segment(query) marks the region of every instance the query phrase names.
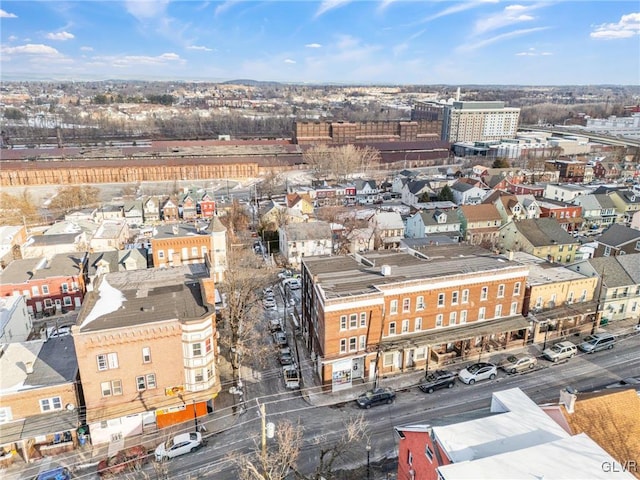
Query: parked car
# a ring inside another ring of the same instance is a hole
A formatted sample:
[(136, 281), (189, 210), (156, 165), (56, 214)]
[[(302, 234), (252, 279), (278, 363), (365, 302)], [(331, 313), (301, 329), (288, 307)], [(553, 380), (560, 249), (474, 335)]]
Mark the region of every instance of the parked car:
[(621, 388), (630, 387), (640, 389), (640, 376), (633, 377), (628, 377), (621, 380), (615, 383), (606, 386), (606, 388)]
[(267, 287), (263, 290), (263, 294), (266, 296), (273, 296), (274, 294), (272, 287)]
[(427, 374), (419, 386), (420, 390), (426, 393), (433, 393), (435, 390), (443, 388), (451, 388), (454, 386), (457, 373), (443, 370), (437, 370)]
[(509, 355), (499, 363), (499, 367), (505, 371), (509, 373), (514, 373), (534, 368), (537, 363), (537, 359), (530, 355)]
[(285, 348), (281, 348), (278, 357), (278, 359), (281, 365), (290, 365), (294, 364), (294, 361), (292, 353), (290, 348), (288, 347), (283, 347)]
[(201, 448), (203, 445), (201, 433), (197, 432), (191, 432), (177, 435), (166, 442), (159, 445), (154, 452), (156, 460), (160, 461), (173, 458), (190, 452), (194, 452)]
[(458, 373), (458, 377), (463, 383), (472, 385), (478, 381), (487, 379), (492, 380), (497, 376), (497, 368), (494, 364), (482, 362), (477, 362), (463, 369)]
[(57, 327), (53, 326), (47, 328), (47, 338), (53, 338), (71, 335), (71, 327), (69, 326), (63, 326)]
[(611, 333), (603, 332), (590, 335), (584, 338), (583, 342), (578, 345), (578, 348), (582, 351), (588, 353), (593, 353), (602, 350), (608, 349), (612, 349), (616, 341), (615, 337)]
[(288, 343), (286, 334), (282, 331), (275, 331), (273, 334), (274, 343), (275, 341), (276, 345), (278, 345), (283, 347), (287, 345)]
[(298, 372), (297, 366), (293, 365), (287, 365), (282, 367), (283, 371), (283, 377), (284, 383), (286, 388), (291, 389), (296, 389), (300, 388), (300, 380)]
[(282, 325), (279, 319), (270, 319), (269, 322), (269, 329), (271, 333), (282, 330)]
[(562, 341), (543, 351), (542, 355), (549, 360), (555, 363), (563, 359), (567, 358), (571, 358), (576, 355), (577, 351), (577, 347), (572, 342), (566, 341)]
[(57, 468), (51, 469), (44, 472), (38, 474), (33, 480), (71, 480), (71, 475), (70, 470), (62, 466)]
[(397, 393), (390, 388), (377, 388), (366, 392), (357, 398), (356, 402), (359, 407), (368, 409), (375, 405), (384, 404), (390, 404), (394, 402)]
[(99, 462), (98, 467), (98, 475), (105, 478), (123, 473), (131, 472), (140, 469), (147, 462), (147, 452), (145, 448), (141, 446), (134, 446), (118, 452), (112, 456)]

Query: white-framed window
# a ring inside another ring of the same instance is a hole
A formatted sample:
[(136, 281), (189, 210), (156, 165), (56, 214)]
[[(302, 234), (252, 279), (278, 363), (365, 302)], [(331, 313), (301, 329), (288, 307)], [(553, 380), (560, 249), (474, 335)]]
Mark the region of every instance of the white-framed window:
[[(205, 373), (203, 369), (195, 369), (194, 372), (194, 382), (197, 383), (201, 383), (205, 381), (205, 377), (204, 375)], [(143, 377), (137, 377), (140, 378), (145, 378)]]
[(485, 318), (486, 312), (486, 308), (484, 307), (480, 307), (479, 309), (478, 316), (478, 320), (484, 320)]
[(0, 407), (0, 424), (8, 423), (9, 422), (13, 420), (11, 407)]
[(571, 291), (568, 293), (567, 302), (569, 303), (573, 303), (573, 291)]
[(143, 363), (151, 363), (151, 356), (150, 347), (143, 347), (142, 350), (142, 357)]
[(346, 330), (347, 328), (347, 317), (346, 315), (342, 315), (340, 318), (340, 330)]
[(68, 283), (63, 283), (62, 282), (61, 287), (63, 293), (68, 293), (69, 289)]
[(199, 341), (198, 343), (193, 343), (192, 346), (192, 355), (193, 357), (197, 357), (202, 356), (202, 345)]
[(430, 462), (432, 463), (434, 454), (429, 445), (427, 443), (425, 446), (425, 455), (429, 461)]
[(120, 395), (122, 395), (122, 387), (121, 380), (114, 380), (112, 381), (101, 382), (101, 386), (102, 396), (105, 397)]
[(498, 287), (497, 297), (500, 298), (504, 298), (505, 290), (505, 286), (504, 284), (500, 284)]
[(404, 298), (403, 301), (403, 313), (405, 313), (410, 312), (411, 306), (411, 299), (409, 298)]
[(48, 285), (42, 285), (42, 294), (44, 295), (48, 295), (49, 293), (49, 289)]
[(460, 324), (465, 324), (467, 321), (467, 310), (464, 310), (460, 311)]
[(520, 294), (521, 283), (520, 282), (516, 282), (514, 285), (513, 295), (515, 296)]
[(439, 293), (438, 295), (438, 299), (437, 306), (440, 307), (444, 307), (445, 305), (445, 293)]
[(354, 313), (352, 314), (350, 314), (349, 321), (349, 327), (350, 329), (354, 329), (358, 327), (358, 315)]
[(603, 256), (606, 257), (610, 256), (611, 252), (611, 247), (607, 246), (606, 245), (603, 254)]
[(510, 311), (510, 315), (515, 315), (517, 314), (518, 306), (518, 302), (512, 302), (511, 305)]
[(383, 366), (387, 367), (389, 366), (393, 366), (395, 357), (395, 352), (388, 352), (383, 354)]
[(389, 335), (395, 335), (396, 333), (396, 322), (390, 322), (389, 325)]
[(402, 321), (402, 327), (401, 325), (402, 333), (404, 334), (409, 332), (409, 321), (410, 320), (406, 319)]
[(459, 292), (457, 291), (455, 291), (451, 293), (451, 304), (453, 305), (457, 305), (459, 301)]
[(40, 409), (42, 413), (56, 410), (61, 410), (62, 406), (61, 397), (57, 396), (55, 397), (47, 398), (38, 400), (40, 404)]
[(165, 254), (164, 250), (158, 250), (158, 257), (159, 259), (163, 259), (165, 258)]
[(361, 350), (365, 350), (366, 348), (366, 335), (361, 335), (359, 338), (359, 349)]
[(72, 298), (69, 296), (64, 296), (63, 299), (63, 305), (66, 306), (71, 306), (72, 304)]
[(102, 354), (98, 354), (96, 357), (99, 372), (100, 371), (108, 370), (111, 369), (117, 369), (119, 366), (117, 353), (113, 352), (114, 353)]
[(427, 347), (420, 347), (415, 349), (415, 359), (418, 360), (423, 360), (427, 357), (426, 356)]
[(414, 321), (414, 331), (416, 331), (417, 332), (422, 330), (422, 317), (416, 317)]
[(411, 451), (408, 452), (407, 462), (409, 466), (411, 466), (413, 462), (413, 456)]
[(366, 327), (367, 323), (367, 317), (365, 312), (361, 312), (360, 315), (360, 326), (361, 328)]
[(350, 337), (349, 340), (349, 350), (350, 352), (358, 350), (357, 349), (357, 337)]
[(397, 314), (398, 312), (398, 300), (391, 300), (390, 305), (390, 314)]
[(436, 315), (436, 327), (442, 327), (443, 325), (443, 314), (440, 314)]
[(449, 321), (449, 325), (452, 326), (457, 324), (457, 312), (455, 311), (451, 312), (450, 311)]
[(464, 289), (463, 291), (462, 289), (461, 303), (465, 304), (468, 303), (469, 299), (469, 291), (468, 289)]
[(483, 288), (482, 286), (480, 300), (483, 301), (488, 299), (488, 288), (489, 287), (485, 286)]
[(536, 300), (535, 307), (536, 308), (541, 308), (542, 306), (542, 297), (540, 296), (538, 296)]
[(418, 296), (416, 299), (416, 311), (420, 311), (425, 309), (424, 296)]
[(346, 353), (347, 349), (347, 343), (346, 339), (340, 339), (340, 353)]
[(39, 287), (36, 285), (35, 285), (31, 287), (31, 292), (33, 297), (35, 297), (39, 296)]
[(586, 300), (587, 294), (587, 290), (585, 289), (584, 288), (580, 297), (580, 302), (585, 302)]
[(495, 306), (495, 313), (494, 317), (497, 318), (502, 316), (502, 306), (503, 305), (499, 304)]
[(198, 248), (199, 247), (196, 246), (192, 247), (191, 252), (192, 258), (197, 257), (198, 255)]

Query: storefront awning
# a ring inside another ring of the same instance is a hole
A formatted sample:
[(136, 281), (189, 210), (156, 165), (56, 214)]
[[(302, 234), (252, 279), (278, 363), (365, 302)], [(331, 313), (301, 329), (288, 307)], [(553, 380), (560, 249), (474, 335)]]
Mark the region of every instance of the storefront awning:
[(383, 339), (381, 343), (383, 350), (389, 350), (397, 348), (404, 348), (412, 346), (425, 345), (433, 346), (465, 340), (483, 336), (521, 330), (529, 327), (529, 321), (520, 315), (510, 317), (476, 322), (454, 327), (432, 330), (419, 334), (413, 334), (410, 336)]

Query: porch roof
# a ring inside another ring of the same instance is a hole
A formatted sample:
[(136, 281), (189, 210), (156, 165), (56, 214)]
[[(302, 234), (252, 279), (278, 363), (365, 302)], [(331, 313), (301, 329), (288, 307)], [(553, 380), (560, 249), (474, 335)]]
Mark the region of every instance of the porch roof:
[(449, 328), (426, 331), (422, 333), (403, 337), (395, 337), (383, 339), (381, 343), (384, 351), (394, 348), (402, 348), (421, 345), (430, 345), (434, 346), (474, 338), (480, 336), (495, 334), (525, 329), (529, 327), (529, 323), (521, 314), (516, 316), (476, 322)]
[(77, 411), (62, 410), (57, 412), (38, 415), (16, 421), (3, 424), (0, 429), (0, 445), (4, 445), (34, 438), (40, 436), (49, 435), (66, 431), (72, 431), (79, 427), (80, 424)]

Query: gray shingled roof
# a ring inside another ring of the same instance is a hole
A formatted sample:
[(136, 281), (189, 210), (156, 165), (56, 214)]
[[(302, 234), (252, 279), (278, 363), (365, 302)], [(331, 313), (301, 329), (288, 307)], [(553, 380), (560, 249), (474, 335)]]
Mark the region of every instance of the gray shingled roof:
[(631, 254), (618, 256), (615, 257), (618, 262), (625, 271), (633, 281), (634, 284), (640, 284), (640, 253), (635, 254)]
[(632, 229), (626, 226), (618, 224), (613, 224), (597, 238), (597, 242), (603, 245), (614, 247), (619, 247), (629, 243), (634, 242), (640, 239), (640, 231)]
[(514, 225), (518, 230), (533, 246), (537, 247), (554, 244), (577, 244), (578, 242), (562, 228), (554, 218), (541, 218), (537, 219), (530, 219), (514, 222)]
[(24, 384), (26, 386), (37, 386), (54, 385), (67, 382), (74, 381), (76, 377), (78, 369), (78, 364), (72, 335), (67, 335), (48, 339), (39, 351), (38, 356), (33, 366), (33, 373), (29, 374)]
[(287, 241), (306, 241), (322, 239), (332, 239), (332, 232), (330, 224), (326, 222), (320, 221), (318, 222), (305, 222), (288, 224), (282, 227), (285, 231), (287, 236)]
[[(600, 257), (589, 259), (588, 261), (601, 277), (604, 275), (604, 283), (607, 288), (612, 288), (632, 285), (636, 283), (629, 275), (618, 260), (621, 258), (625, 258), (627, 256), (618, 256), (614, 257)], [(635, 255), (629, 255), (629, 257), (635, 257)], [(638, 261), (637, 257), (633, 260)]]

